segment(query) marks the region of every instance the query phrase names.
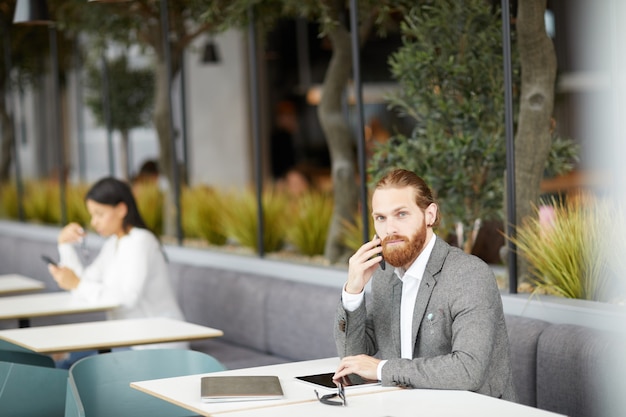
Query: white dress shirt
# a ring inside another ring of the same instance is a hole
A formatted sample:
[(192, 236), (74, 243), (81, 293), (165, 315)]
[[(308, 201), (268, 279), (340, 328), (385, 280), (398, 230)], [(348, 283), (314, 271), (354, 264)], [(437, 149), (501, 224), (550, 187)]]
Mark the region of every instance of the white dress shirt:
[[(413, 315), (417, 296), (419, 288), (428, 260), (430, 256), (437, 237), (433, 234), (423, 250), (406, 272), (400, 267), (396, 267), (394, 272), (403, 284), (402, 289), (400, 323), (401, 351), (401, 358), (412, 359), (413, 355), (414, 340), (412, 338)], [(364, 291), (358, 294), (352, 294), (345, 292), (345, 284), (342, 296), (342, 301), (344, 308), (348, 311), (354, 311), (360, 306), (364, 298)], [(381, 381), (382, 368), (387, 360), (383, 360), (378, 364), (377, 377)]]
[[(96, 258), (87, 267), (83, 266), (73, 245), (68, 243), (58, 245), (60, 264), (73, 270), (80, 279), (78, 287), (72, 291), (73, 296), (90, 301), (107, 300), (118, 302), (121, 306), (107, 313), (108, 319), (116, 319), (162, 317), (184, 320), (182, 312), (178, 305), (170, 279), (168, 268), (159, 242), (151, 232), (134, 226), (129, 233), (119, 238), (114, 235), (106, 239)], [(188, 347), (187, 343), (171, 344), (171, 347)], [(148, 347), (165, 347), (162, 343)]]

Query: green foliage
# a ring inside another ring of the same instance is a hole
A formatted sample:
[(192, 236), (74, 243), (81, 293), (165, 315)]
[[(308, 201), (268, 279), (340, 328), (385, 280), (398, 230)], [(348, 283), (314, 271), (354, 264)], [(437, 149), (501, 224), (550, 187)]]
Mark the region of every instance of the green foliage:
[[(442, 217), (441, 227), (444, 233), (451, 233), (456, 223), (461, 221), (467, 234), (471, 232), (475, 219), (500, 219), (502, 215), (506, 153), (504, 125), (505, 115), (502, 63), (501, 28), (500, 12), (482, 0), (469, 0), (464, 2), (443, 0), (427, 2), (424, 6), (413, 8), (402, 23), (403, 45), (389, 60), (393, 76), (400, 84), (399, 92), (389, 97), (390, 106), (403, 116), (414, 119), (415, 126), (410, 136), (397, 135), (385, 144), (377, 146), (368, 169), (372, 182), (376, 181), (390, 168), (399, 167), (414, 171), (423, 177), (437, 195)], [(559, 138), (554, 135), (552, 150), (546, 168), (547, 173), (564, 173), (570, 171), (577, 159), (578, 148), (573, 141)], [(514, 83), (519, 84), (518, 57), (513, 53)]]
[(309, 256), (320, 255), (324, 253), (325, 246), (333, 210), (333, 204), (331, 196), (326, 193), (312, 191), (299, 196), (295, 205), (295, 217), (291, 222), (288, 229), (288, 240), (298, 249), (299, 253)]
[(133, 193), (140, 213), (147, 227), (157, 235), (161, 235), (163, 232), (163, 195), (156, 182), (142, 182), (133, 186)]
[(553, 134), (552, 141), (552, 147), (550, 150), (546, 164), (545, 177), (553, 177), (565, 174), (572, 171), (579, 160), (580, 147), (574, 140), (567, 138), (562, 138)]
[[(355, 252), (363, 245), (363, 223), (361, 215), (355, 215), (356, 223), (349, 222), (344, 220), (342, 223), (343, 229), (343, 241), (344, 245), (350, 249)], [(372, 216), (368, 216), (369, 221), (368, 230), (374, 233), (374, 224)]]
[(388, 168), (397, 167), (413, 170), (423, 177), (437, 194), (443, 216), (442, 228), (448, 233), (459, 220), (470, 230), (475, 218), (489, 219), (498, 218), (501, 214), (503, 187), (503, 173), (505, 166), (503, 85), (500, 13), (492, 10), (489, 4), (481, 0), (458, 1), (442, 0), (414, 8), (402, 23), (403, 45), (390, 59), (391, 72), (400, 84), (399, 92), (390, 97), (390, 105), (402, 115), (415, 119), (415, 127), (410, 137), (399, 135), (391, 139), (387, 144), (377, 147), (369, 169), (373, 182), (381, 177)]
[(28, 221), (39, 222), (51, 224), (58, 224), (61, 218), (60, 209), (60, 193), (58, 183), (48, 181), (42, 182), (30, 181), (25, 183), (25, 192), (23, 204), (24, 205), (25, 219)]
[[(125, 131), (148, 124), (150, 122), (154, 93), (154, 77), (153, 70), (149, 68), (130, 68), (126, 55), (122, 55), (107, 62), (107, 71), (111, 125), (114, 130)], [(102, 61), (98, 59), (87, 64), (86, 89), (86, 103), (92, 111), (99, 125), (106, 125), (103, 102), (103, 84)]]
[[(240, 194), (232, 196), (230, 207), (225, 213), (225, 224), (228, 236), (236, 240), (239, 245), (246, 247), (253, 248), (258, 252), (257, 201), (255, 194), (252, 190), (246, 190)], [(279, 193), (272, 189), (266, 189), (262, 195), (264, 238), (263, 242), (265, 251), (270, 252), (278, 251), (283, 247), (286, 228), (288, 201), (285, 195)]]
[(227, 205), (224, 200), (227, 196), (219, 194), (216, 190), (203, 186), (183, 189), (181, 200), (182, 214), (183, 212), (182, 222), (183, 232), (184, 236), (192, 238), (195, 237), (204, 239), (208, 242), (215, 245), (225, 245), (227, 238), (224, 227), (223, 214), (230, 205)]
[[(581, 195), (570, 197), (564, 202), (552, 200), (549, 205), (536, 209), (536, 217), (530, 219), (523, 225), (517, 228), (517, 235), (512, 241), (516, 244), (518, 253), (530, 263), (536, 292), (543, 292), (564, 297), (602, 301), (608, 301), (616, 295), (612, 292), (618, 289), (623, 297), (625, 264), (622, 260), (624, 247), (623, 235), (616, 236), (624, 231), (623, 209), (616, 204), (607, 200)], [(615, 243), (621, 250), (615, 250)]]
[(66, 199), (68, 222), (75, 222), (84, 226), (90, 225), (90, 216), (86, 208), (85, 197), (89, 188), (88, 184), (74, 184), (66, 186)]
[(0, 185), (0, 195), (1, 207), (0, 205), (1, 213), (0, 211), (1, 216), (7, 218), (12, 219), (16, 219), (19, 217), (18, 208), (18, 204), (17, 189), (14, 183), (5, 183)]

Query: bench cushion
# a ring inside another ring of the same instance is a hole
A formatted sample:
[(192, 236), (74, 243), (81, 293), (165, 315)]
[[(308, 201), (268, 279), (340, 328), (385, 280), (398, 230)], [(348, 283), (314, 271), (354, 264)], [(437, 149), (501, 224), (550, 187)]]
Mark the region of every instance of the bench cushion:
[(616, 334), (570, 324), (552, 324), (543, 331), (539, 338), (537, 356), (537, 408), (553, 411), (573, 417), (588, 417), (620, 414), (605, 413), (616, 400), (615, 386), (620, 384), (610, 384), (606, 377), (607, 370), (623, 361), (624, 346)]
[(279, 279), (273, 279), (268, 296), (266, 314), (267, 335), (269, 352), (276, 355), (294, 360), (306, 360), (337, 356), (333, 333), (333, 325), (336, 308), (341, 296), (341, 289), (324, 286), (295, 282)]
[(505, 317), (510, 345), (512, 369), (514, 384), (518, 398), (518, 402), (525, 405), (536, 406), (536, 371), (537, 347), (539, 336), (550, 323), (540, 320), (518, 316), (510, 315), (506, 315)]

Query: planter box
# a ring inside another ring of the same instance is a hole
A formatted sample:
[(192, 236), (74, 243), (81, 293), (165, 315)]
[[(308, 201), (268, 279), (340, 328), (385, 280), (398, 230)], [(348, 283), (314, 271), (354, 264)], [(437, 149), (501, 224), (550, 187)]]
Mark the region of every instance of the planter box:
[[(173, 277), (176, 281), (176, 269), (185, 265), (202, 267), (282, 279), (337, 288), (341, 288), (346, 278), (346, 268), (312, 266), (213, 251), (193, 248), (165, 245), (165, 249), (174, 270)], [(539, 319), (553, 323), (576, 324), (603, 330), (626, 332), (626, 306), (621, 306), (583, 300), (567, 299), (551, 296), (530, 296), (526, 294), (502, 294), (505, 314), (521, 316)], [(56, 226), (42, 225), (9, 221), (0, 221), (0, 273), (19, 273), (39, 279), (54, 286), (43, 262), (38, 261), (41, 253), (56, 254), (56, 239), (60, 228)], [(86, 244), (94, 256), (103, 241), (98, 235), (90, 234)]]

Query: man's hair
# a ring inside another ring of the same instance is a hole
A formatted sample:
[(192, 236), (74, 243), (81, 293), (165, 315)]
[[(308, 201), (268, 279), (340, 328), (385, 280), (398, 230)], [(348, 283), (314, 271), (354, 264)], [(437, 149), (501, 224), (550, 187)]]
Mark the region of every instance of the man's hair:
[[(423, 179), (411, 171), (403, 169), (394, 169), (385, 174), (376, 184), (375, 190), (382, 189), (411, 187), (415, 192), (416, 203), (423, 211), (431, 204), (438, 205), (431, 190)], [(440, 222), (440, 214), (438, 209), (435, 220), (431, 226), (434, 227), (438, 226)]]

